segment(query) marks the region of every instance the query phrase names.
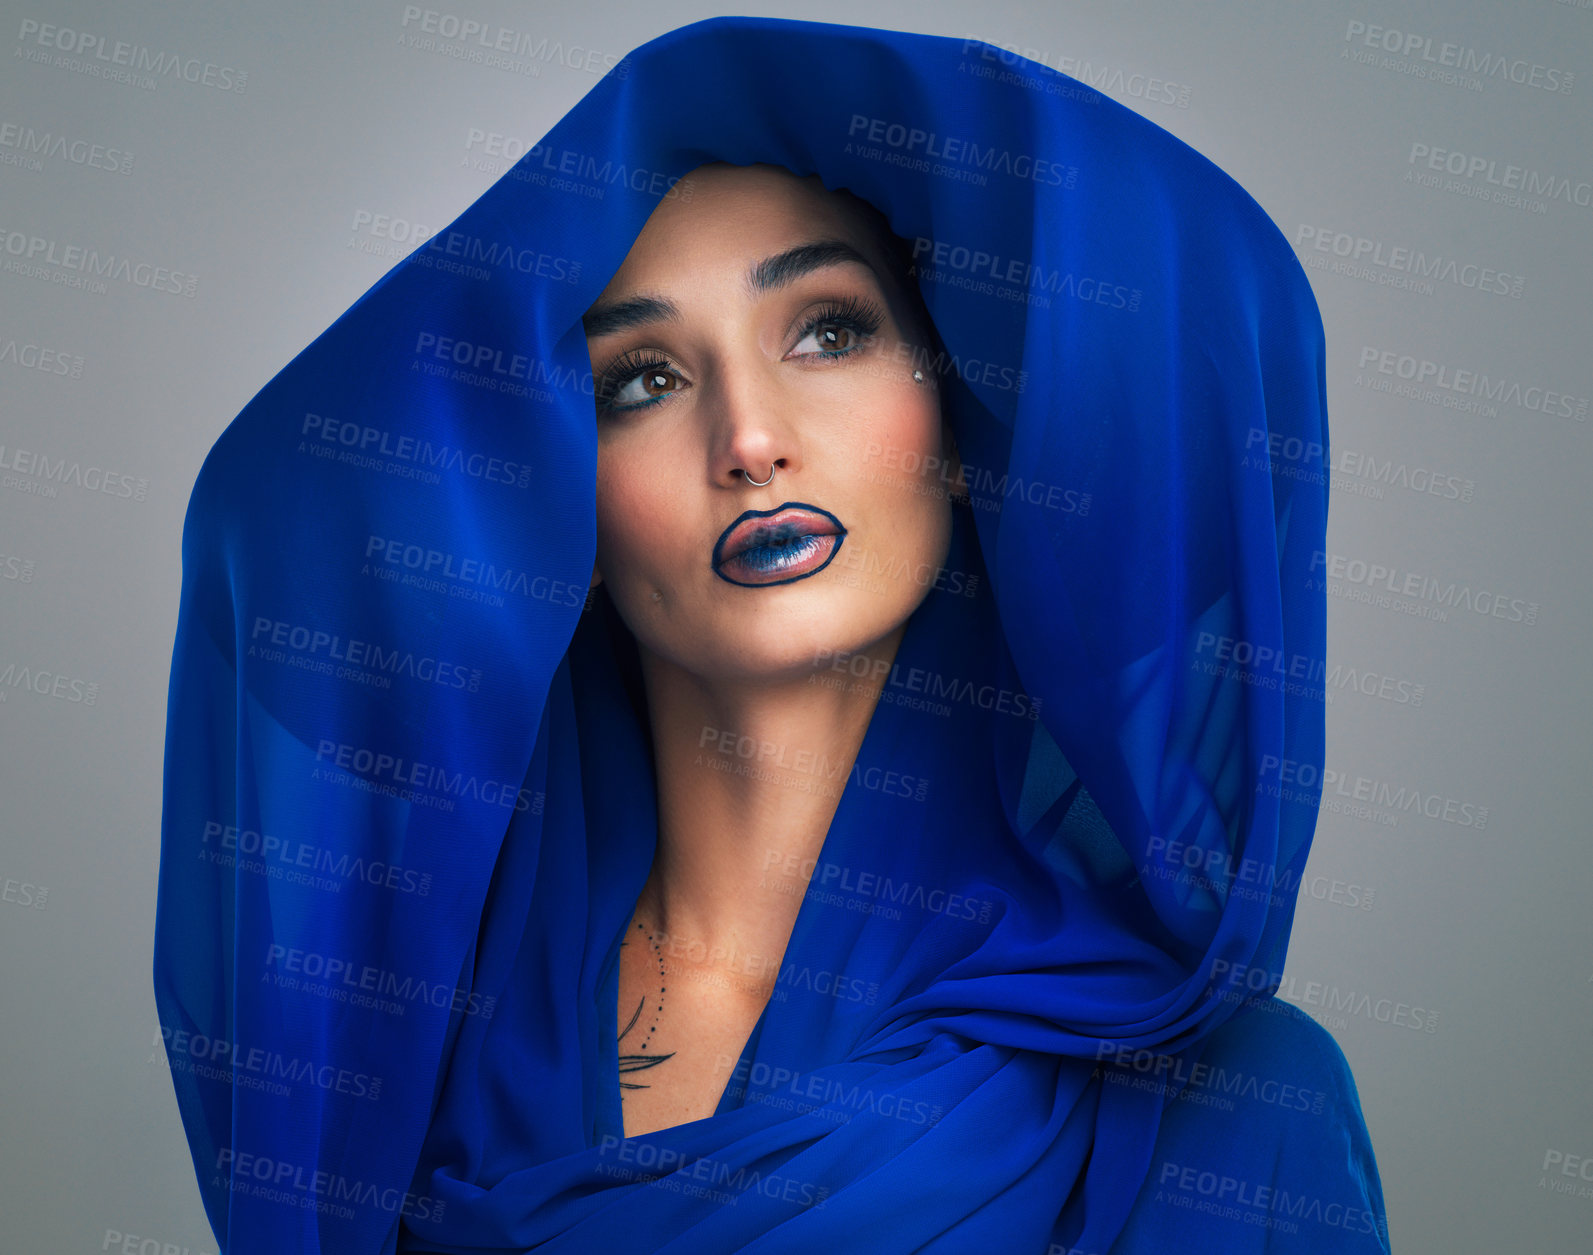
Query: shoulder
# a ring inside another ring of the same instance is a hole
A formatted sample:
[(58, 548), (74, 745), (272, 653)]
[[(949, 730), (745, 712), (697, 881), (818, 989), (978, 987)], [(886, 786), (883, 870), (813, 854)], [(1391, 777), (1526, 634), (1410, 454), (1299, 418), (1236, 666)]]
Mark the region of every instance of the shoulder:
[(1249, 1068), (1258, 1073), (1273, 1071), (1285, 1074), (1275, 1078), (1326, 1095), (1345, 1095), (1353, 1100), (1356, 1114), (1360, 1113), (1358, 1095), (1347, 1059), (1331, 1033), (1308, 1014), (1291, 1004), (1272, 997), (1231, 1017), (1208, 1037), (1198, 1057), (1210, 1068)]
[(1271, 998), (1231, 1018), (1178, 1061), (1167, 1081), (1167, 1102), (1145, 1180), (1124, 1233), (1111, 1255), (1132, 1255), (1170, 1247), (1191, 1252), (1387, 1252), (1388, 1236), (1380, 1179), (1353, 1076), (1343, 1052), (1329, 1032), (1296, 1007)]

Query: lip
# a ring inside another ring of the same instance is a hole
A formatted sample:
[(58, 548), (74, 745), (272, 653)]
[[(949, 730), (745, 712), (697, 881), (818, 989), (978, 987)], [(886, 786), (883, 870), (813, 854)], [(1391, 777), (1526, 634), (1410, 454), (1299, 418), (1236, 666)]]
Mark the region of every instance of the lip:
[(723, 531), (715, 545), (711, 561), (716, 574), (733, 584), (758, 587), (791, 582), (814, 574), (833, 560), (848, 532), (833, 513), (808, 503), (786, 502), (770, 510), (746, 510)]

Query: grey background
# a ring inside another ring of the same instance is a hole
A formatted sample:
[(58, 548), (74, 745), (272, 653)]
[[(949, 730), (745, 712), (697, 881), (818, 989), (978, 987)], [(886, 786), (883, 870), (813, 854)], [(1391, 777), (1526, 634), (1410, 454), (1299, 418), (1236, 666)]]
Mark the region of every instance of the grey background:
[[(433, 0), (418, 7), (547, 36), (549, 48), (596, 50), (593, 70), (550, 56), (525, 74), (407, 45), (404, 4), (5, 4), (0, 31), (0, 246), (18, 231), (198, 276), (192, 297), (110, 279), (102, 293), (23, 273), (0, 251), (0, 442), (147, 481), (136, 499), (0, 473), (0, 662), (66, 676), (58, 698), (0, 682), (0, 1007), (4, 1008), (0, 1228), (6, 1250), (91, 1252), (151, 1239), (192, 1255), (213, 1251), (159, 1044), (150, 983), (165, 695), (179, 589), (180, 525), (199, 464), (222, 429), (263, 384), (414, 245), (378, 240), (363, 214), (443, 227), (490, 186), (505, 163), (472, 164), (472, 130), (537, 141), (623, 53), (669, 28), (727, 11), (979, 37), (1090, 81), (1211, 157), (1264, 205), (1307, 263), (1327, 328), (1334, 477), (1331, 553), (1513, 598), (1507, 618), (1450, 606), (1445, 620), (1356, 599), (1365, 587), (1343, 579), (1329, 596), (1330, 661), (1390, 680), (1385, 698), (1330, 680), (1327, 760), (1343, 785), (1430, 798), (1438, 819), (1387, 803), (1375, 813), (1323, 809), (1283, 991), (1329, 1027), (1351, 1061), (1381, 1169), (1396, 1252), (1583, 1251), (1593, 1230), (1593, 1182), (1544, 1168), (1593, 1154), (1593, 927), (1589, 923), (1589, 595), (1590, 343), (1593, 3), (1494, 3), (912, 3), (710, 6)], [(213, 62), (240, 91), (164, 78), (151, 89), (32, 59), (28, 19)], [(1480, 413), (1380, 390), (1367, 356), (1387, 352), (1568, 395), (1575, 418), (1504, 399)], [(1332, 233), (1520, 276), (1519, 296), (1434, 278), (1427, 292), (1391, 284), (1398, 267), (1370, 265), (1370, 279), (1333, 272)], [(1561, 92), (1493, 76), (1446, 83), (1367, 45), (1356, 22), (1553, 71)], [(1523, 206), (1465, 194), (1497, 190), (1484, 176), (1432, 187), (1419, 144), (1538, 171), (1566, 189)], [(26, 150), (26, 129), (132, 155), (126, 173)], [(1404, 482), (1376, 482), (1350, 454), (1406, 469)], [(1446, 493), (1469, 481), (1468, 500), (1418, 490), (1433, 475)], [(1397, 1002), (1422, 1011), (1413, 1029), (1385, 1012)]]

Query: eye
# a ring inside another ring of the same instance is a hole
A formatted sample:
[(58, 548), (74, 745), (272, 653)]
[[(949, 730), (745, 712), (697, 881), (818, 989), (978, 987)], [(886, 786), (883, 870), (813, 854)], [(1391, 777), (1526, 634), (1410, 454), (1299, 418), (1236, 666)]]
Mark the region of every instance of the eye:
[[(862, 332), (856, 326), (840, 320), (826, 320), (813, 330), (807, 332), (802, 341), (799, 341), (798, 348), (810, 340), (816, 341), (814, 352), (827, 354), (833, 351), (845, 351), (855, 347), (862, 338)], [(812, 355), (798, 352), (798, 356)]]
[[(829, 301), (814, 312), (801, 327), (801, 338), (788, 356), (828, 361), (847, 357), (865, 348), (886, 319), (883, 310), (871, 301), (851, 297)], [(632, 352), (624, 354), (605, 369), (594, 390), (598, 413), (611, 416), (657, 405), (687, 384), (667, 359)], [(802, 349), (811, 339), (813, 350)]]
[[(815, 312), (802, 329), (802, 337), (792, 352), (793, 356), (806, 357), (837, 358), (849, 355), (864, 346), (883, 323), (883, 315), (877, 307), (868, 302), (848, 298), (844, 301), (830, 303)], [(798, 352), (811, 338), (816, 346), (812, 352)]]
[(657, 403), (679, 388), (680, 377), (666, 360), (658, 358), (639, 360), (627, 353), (606, 370), (597, 390), (596, 402), (600, 410), (611, 412), (643, 408)]

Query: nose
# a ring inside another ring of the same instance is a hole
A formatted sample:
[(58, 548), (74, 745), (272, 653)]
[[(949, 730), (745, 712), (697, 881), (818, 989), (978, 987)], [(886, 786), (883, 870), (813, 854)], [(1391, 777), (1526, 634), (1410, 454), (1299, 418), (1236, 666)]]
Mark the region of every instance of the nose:
[(709, 470), (712, 483), (723, 487), (767, 486), (773, 476), (791, 474), (802, 466), (791, 407), (800, 403), (780, 386), (776, 363), (764, 362), (756, 352), (734, 361), (722, 360), (702, 399), (709, 425)]

